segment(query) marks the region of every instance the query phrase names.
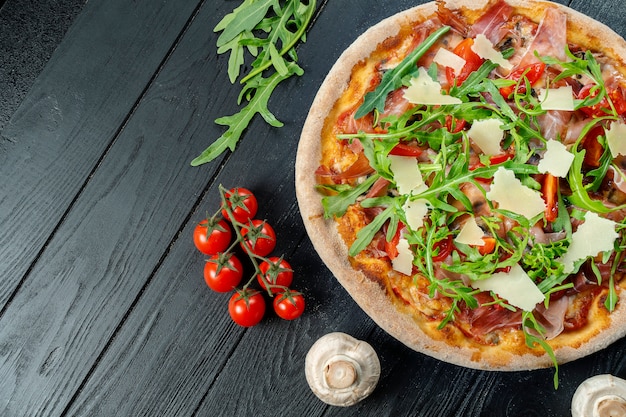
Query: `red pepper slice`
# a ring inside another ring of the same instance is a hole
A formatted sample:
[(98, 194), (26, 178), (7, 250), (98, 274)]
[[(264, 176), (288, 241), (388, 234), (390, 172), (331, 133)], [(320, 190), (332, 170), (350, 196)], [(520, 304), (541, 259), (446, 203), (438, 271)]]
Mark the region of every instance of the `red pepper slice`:
[(397, 247), (399, 241), (401, 236), (401, 231), (404, 226), (401, 222), (399, 222), (395, 233), (390, 242), (385, 239), (385, 250), (388, 256), (391, 260), (395, 259), (399, 253)]
[(544, 200), (546, 204), (545, 212), (544, 212), (547, 222), (553, 222), (557, 219), (558, 215), (558, 178), (549, 173), (544, 175), (542, 187), (542, 195)]
[(455, 71), (451, 67), (446, 67), (446, 77), (449, 85), (452, 86), (456, 81), (456, 85), (459, 86), (468, 78), (470, 74), (478, 69), (482, 64), (485, 61), (471, 49), (471, 47), (475, 41), (471, 38), (467, 38), (462, 41), (454, 48), (453, 52), (462, 58), (466, 61), (465, 65), (462, 69), (459, 74), (455, 74)]
[(483, 246), (478, 246), (478, 250), (480, 254), (484, 256), (484, 255), (492, 253), (495, 249), (496, 243), (496, 239), (493, 237), (484, 237), (481, 239), (485, 242)]
[[(531, 86), (538, 81), (543, 74), (545, 69), (545, 63), (540, 62), (516, 69), (509, 74), (506, 78), (507, 79), (517, 82), (523, 77), (527, 79)], [(500, 88), (501, 95), (505, 98), (509, 98), (514, 92), (517, 86), (517, 92), (522, 94), (526, 92), (526, 83), (522, 81), (517, 84), (512, 85)]]
[(401, 156), (416, 157), (420, 156), (423, 152), (421, 148), (407, 144), (403, 143), (399, 143), (393, 147), (389, 153), (390, 155)]
[(596, 137), (604, 135), (604, 128), (600, 126), (596, 126), (589, 131), (585, 137), (582, 142), (582, 146), (585, 150), (584, 162), (587, 166), (596, 168), (600, 166), (600, 160), (604, 152), (604, 149)]

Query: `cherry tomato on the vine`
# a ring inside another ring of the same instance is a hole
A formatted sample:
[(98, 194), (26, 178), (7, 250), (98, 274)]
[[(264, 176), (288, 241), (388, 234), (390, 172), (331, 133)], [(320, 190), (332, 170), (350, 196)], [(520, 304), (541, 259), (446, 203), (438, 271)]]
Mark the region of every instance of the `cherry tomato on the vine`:
[(294, 291), (287, 290), (283, 293), (276, 296), (273, 303), (274, 309), (277, 315), (283, 319), (288, 320), (292, 320), (301, 316), (305, 308), (305, 303), (303, 295)]
[[(258, 282), (263, 289), (267, 291), (267, 287), (266, 283), (270, 283), (270, 287), (273, 285), (287, 287), (292, 283), (293, 277), (293, 272), (289, 263), (284, 259), (277, 257), (271, 257), (267, 260), (262, 262), (259, 266), (259, 268), (262, 274), (257, 275)], [(272, 294), (278, 290), (270, 288)]]
[(245, 327), (251, 327), (259, 323), (265, 314), (266, 304), (262, 294), (257, 291), (246, 290), (242, 291), (238, 291), (231, 296), (228, 306), (229, 313), (233, 321), (239, 325)]
[(215, 221), (212, 219), (205, 219), (197, 224), (194, 230), (193, 237), (194, 244), (199, 251), (208, 255), (212, 255), (225, 250), (230, 244), (232, 233), (227, 223), (223, 220)]
[[(245, 188), (240, 187), (236, 188), (232, 188), (224, 194), (227, 200), (227, 205), (230, 209), (235, 220), (241, 223), (246, 223), (247, 221), (255, 216), (258, 210), (258, 203), (256, 198), (252, 192)], [(226, 209), (222, 208), (222, 214), (226, 219), (231, 220)]]
[(213, 290), (217, 292), (227, 292), (231, 291), (238, 286), (241, 281), (243, 274), (243, 267), (241, 262), (235, 255), (229, 254), (215, 254), (206, 263), (204, 269), (204, 278), (207, 285)]
[(276, 235), (274, 229), (267, 222), (257, 219), (248, 221), (251, 222), (246, 226), (241, 228), (241, 232), (244, 239), (242, 246), (245, 244), (249, 250), (258, 256), (265, 256), (272, 252), (276, 244)]

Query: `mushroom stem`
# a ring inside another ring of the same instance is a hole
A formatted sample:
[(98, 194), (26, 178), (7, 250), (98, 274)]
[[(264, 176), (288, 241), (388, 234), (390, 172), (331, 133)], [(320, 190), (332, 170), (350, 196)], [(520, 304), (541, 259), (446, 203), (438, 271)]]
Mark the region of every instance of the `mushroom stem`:
[(621, 417), (626, 416), (626, 380), (608, 374), (592, 376), (581, 383), (574, 394), (572, 400), (571, 409), (573, 417)]
[(610, 396), (599, 400), (596, 409), (599, 417), (617, 417), (626, 416), (626, 400), (623, 398), (615, 396)]
[(368, 343), (358, 340), (344, 333), (338, 332), (333, 332), (322, 337), (315, 342), (307, 354), (305, 361), (305, 374), (308, 384), (315, 395), (327, 404), (346, 407), (357, 403), (369, 395), (374, 389), (380, 377), (380, 363), (375, 351)]
[(341, 389), (348, 388), (356, 382), (357, 378), (357, 372), (354, 365), (350, 362), (345, 360), (338, 360), (327, 365), (325, 371), (325, 378), (328, 386), (333, 389)]

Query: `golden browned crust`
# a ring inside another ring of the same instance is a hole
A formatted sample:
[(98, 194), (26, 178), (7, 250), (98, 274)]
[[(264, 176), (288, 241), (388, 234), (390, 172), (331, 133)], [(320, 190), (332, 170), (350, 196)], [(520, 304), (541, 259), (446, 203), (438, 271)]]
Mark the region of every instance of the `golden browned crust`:
[[(452, 326), (446, 326), (443, 331), (436, 329), (440, 321), (428, 320), (423, 315), (417, 326), (415, 316), (399, 302), (394, 304), (387, 293), (391, 290), (378, 280), (371, 279), (362, 271), (355, 270), (348, 257), (348, 249), (337, 229), (337, 223), (331, 219), (324, 219), (320, 195), (316, 190), (315, 172), (322, 158), (322, 131), (326, 117), (336, 118), (338, 114), (328, 114), (332, 110), (338, 113), (346, 108), (343, 104), (333, 107), (347, 86), (354, 67), (373, 52), (379, 43), (397, 34), (400, 28), (412, 22), (420, 22), (432, 16), (436, 10), (434, 2), (416, 7), (388, 18), (366, 31), (340, 56), (323, 83), (313, 103), (303, 129), (296, 157), (296, 190), (299, 206), (307, 232), (316, 250), (326, 265), (356, 302), (380, 327), (412, 349), (450, 363), (477, 369), (510, 371), (533, 369), (552, 366), (552, 361), (542, 349), (527, 349), (520, 330), (501, 334), (501, 343), (494, 346), (480, 345), (465, 337), (461, 331)], [(616, 311), (609, 315), (601, 305), (602, 299), (596, 299), (589, 313), (594, 317), (593, 323), (575, 332), (564, 333), (550, 342), (560, 364), (571, 361), (602, 349), (626, 334), (626, 302), (619, 302)], [(593, 49), (597, 47), (597, 38), (602, 37), (603, 53), (622, 65), (621, 72), (625, 73), (626, 42), (606, 26), (564, 6), (548, 2), (507, 0), (516, 10), (538, 22), (547, 7), (558, 7), (568, 15), (568, 40), (583, 47)], [(485, 1), (453, 0), (445, 2), (449, 8), (462, 10), (471, 20), (479, 16)], [(369, 265), (376, 270), (380, 267)]]

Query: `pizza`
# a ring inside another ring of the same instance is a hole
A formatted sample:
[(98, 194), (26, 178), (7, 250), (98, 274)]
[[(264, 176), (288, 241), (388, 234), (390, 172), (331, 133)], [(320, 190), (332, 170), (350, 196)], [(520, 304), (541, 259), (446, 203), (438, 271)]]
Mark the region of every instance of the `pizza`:
[(519, 0), (476, 1), (450, 0), (423, 4), (388, 18), (364, 32), (337, 60), (317, 93), (302, 131), (296, 158), (296, 192), (304, 224), (317, 253), (358, 305), (383, 329), (409, 347), (443, 361), (476, 369), (512, 371), (555, 366), (595, 352), (626, 335), (626, 302), (620, 299), (624, 293), (624, 230), (626, 210), (626, 42), (608, 27), (565, 6), (543, 1)]

